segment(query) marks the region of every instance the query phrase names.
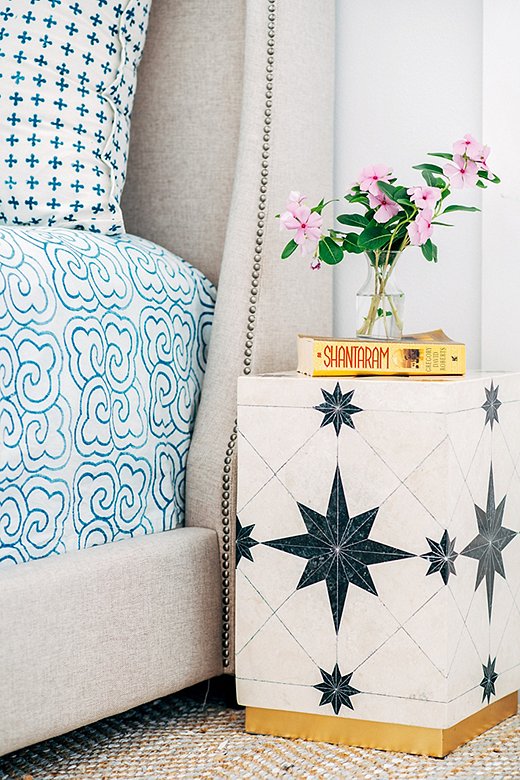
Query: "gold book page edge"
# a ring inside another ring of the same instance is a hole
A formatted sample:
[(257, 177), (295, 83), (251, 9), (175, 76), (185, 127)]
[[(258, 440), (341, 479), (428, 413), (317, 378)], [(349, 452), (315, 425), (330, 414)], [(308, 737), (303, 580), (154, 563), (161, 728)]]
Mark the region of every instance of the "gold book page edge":
[(246, 731), (251, 733), (353, 746), (436, 757), (444, 757), (460, 746), (516, 713), (518, 708), (518, 693), (514, 692), (489, 705), (447, 729), (439, 729), (337, 717), (326, 715), (302, 713), (251, 707), (246, 707)]

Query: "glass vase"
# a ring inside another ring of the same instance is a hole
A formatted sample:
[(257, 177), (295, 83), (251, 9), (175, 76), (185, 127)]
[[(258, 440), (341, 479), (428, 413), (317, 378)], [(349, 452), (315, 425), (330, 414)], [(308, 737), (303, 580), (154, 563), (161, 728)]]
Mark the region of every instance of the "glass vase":
[(389, 251), (382, 249), (365, 253), (368, 269), (367, 278), (357, 294), (357, 318), (356, 325), (358, 337), (384, 339), (401, 339), (403, 328), (404, 294), (397, 285), (394, 278), (395, 266), (402, 251)]

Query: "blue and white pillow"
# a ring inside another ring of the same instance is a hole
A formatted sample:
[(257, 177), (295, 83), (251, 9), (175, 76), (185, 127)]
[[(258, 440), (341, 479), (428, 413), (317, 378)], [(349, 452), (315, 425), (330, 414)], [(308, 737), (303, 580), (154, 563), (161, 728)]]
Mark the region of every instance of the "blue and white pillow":
[(62, 229), (0, 228), (0, 567), (139, 535), (172, 529), (183, 523), (186, 460), (205, 366), (215, 299), (214, 287), (199, 271), (153, 243), (127, 235), (109, 237)]
[(120, 202), (125, 177), (131, 114), (138, 65), (144, 44), (151, 0), (0, 0), (0, 225), (24, 225), (63, 226), (117, 235), (124, 230)]

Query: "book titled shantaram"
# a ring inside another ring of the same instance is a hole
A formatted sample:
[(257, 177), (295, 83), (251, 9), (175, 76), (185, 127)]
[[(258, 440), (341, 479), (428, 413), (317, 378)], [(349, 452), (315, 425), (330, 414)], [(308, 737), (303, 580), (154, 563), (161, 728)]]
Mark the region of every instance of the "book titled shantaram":
[(410, 376), (421, 376), (464, 375), (466, 365), (466, 351), (464, 343), (452, 342), (441, 329), (429, 332), (408, 335), (398, 341), (354, 338), (350, 339), (341, 339), (301, 335), (298, 336), (298, 372), (311, 376), (393, 375)]

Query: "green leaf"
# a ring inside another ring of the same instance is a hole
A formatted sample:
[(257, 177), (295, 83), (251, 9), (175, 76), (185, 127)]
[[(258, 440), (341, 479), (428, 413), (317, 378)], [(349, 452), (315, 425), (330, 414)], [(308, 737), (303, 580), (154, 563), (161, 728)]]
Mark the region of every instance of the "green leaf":
[(445, 180), (441, 178), (436, 176), (429, 170), (421, 171), (421, 173), (427, 185), (432, 187), (436, 187), (442, 190), (446, 185)]
[(395, 201), (399, 197), (403, 197), (406, 193), (406, 189), (403, 187), (397, 187), (393, 185), (386, 182), (378, 181), (378, 188), (392, 200)]
[(451, 204), (445, 208), (442, 214), (445, 214), (457, 211), (476, 212), (480, 211), (479, 207), (471, 206), (466, 206), (455, 204)]
[(334, 265), (342, 261), (344, 252), (343, 248), (339, 246), (331, 237), (325, 237), (319, 241), (318, 248), (318, 254), (320, 259), (327, 264)]
[(487, 187), (483, 182), (483, 181), (478, 180), (476, 183), (476, 185), (477, 187), (486, 189)]
[(358, 237), (358, 244), (362, 246), (363, 250), (374, 250), (381, 249), (388, 244), (392, 234), (390, 233), (384, 233), (384, 234), (370, 238), (368, 238), (362, 242), (362, 245), (360, 240), (361, 236)]
[(407, 200), (407, 189), (409, 188), (402, 186), (398, 186), (396, 194), (395, 192), (396, 201), (398, 202), (403, 199)]
[(501, 182), (500, 178), (494, 174), (489, 171), (485, 170), (481, 170), (476, 174), (481, 178), (487, 180), (491, 183), (497, 184)]
[(351, 203), (360, 203), (364, 205), (369, 206), (369, 201), (367, 196), (363, 194), (359, 193), (357, 194), (348, 194), (344, 196), (347, 201)]
[(414, 169), (422, 171), (426, 170), (435, 173), (439, 174), (443, 174), (443, 171), (441, 167), (436, 165), (430, 164), (422, 164), (414, 166), (413, 167)]
[(323, 198), (319, 204), (311, 209), (311, 213), (316, 213), (321, 214), (324, 208), (331, 203), (337, 201), (337, 199), (332, 199), (325, 202)]
[(437, 246), (432, 243), (431, 239), (429, 239), (421, 246), (421, 250), (423, 255), (427, 261), (432, 262), (437, 262)]
[[(416, 207), (409, 199), (405, 198), (399, 198), (397, 201), (398, 204), (402, 206), (405, 211), (410, 213), (406, 213), (408, 218), (412, 212), (413, 213)], [(400, 220), (402, 217), (402, 215), (398, 215)]]
[(293, 254), (296, 249), (297, 249), (298, 245), (294, 240), (290, 240), (287, 244), (283, 250), (281, 255), (281, 259), (286, 259), (291, 255)]
[(360, 247), (358, 243), (358, 234), (354, 233), (349, 233), (345, 235), (343, 242), (343, 248), (346, 252), (359, 254), (364, 251), (363, 247)]
[(438, 221), (436, 221), (432, 222), (433, 225), (446, 226), (452, 227), (453, 226), (452, 224)]
[(337, 217), (337, 221), (341, 224), (358, 227), (365, 227), (369, 221), (365, 215), (359, 214), (342, 214)]
[(433, 156), (435, 157), (442, 158), (450, 160), (453, 160), (453, 154), (449, 153), (440, 152), (436, 152), (434, 153), (428, 153), (429, 156)]

